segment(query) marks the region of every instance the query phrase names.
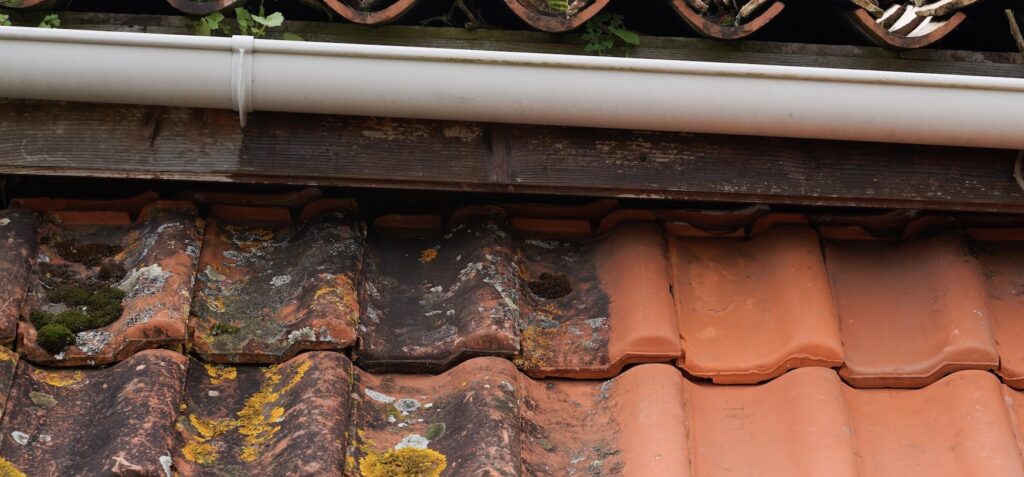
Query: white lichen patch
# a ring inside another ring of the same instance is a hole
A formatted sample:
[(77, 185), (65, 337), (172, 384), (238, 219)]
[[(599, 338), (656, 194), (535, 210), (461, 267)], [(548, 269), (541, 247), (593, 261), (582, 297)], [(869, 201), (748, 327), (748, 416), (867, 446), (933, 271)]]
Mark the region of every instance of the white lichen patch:
[(127, 293), (128, 297), (132, 297), (155, 294), (162, 289), (167, 280), (171, 275), (171, 273), (163, 270), (159, 264), (153, 264), (148, 266), (134, 269), (116, 286)]
[(148, 308), (140, 311), (136, 312), (129, 316), (126, 322), (126, 327), (130, 327), (146, 323), (154, 316), (155, 310)]
[(398, 399), (394, 404), (395, 408), (404, 413), (409, 413), (414, 412), (420, 408), (420, 404), (417, 400), (409, 398)]
[(12, 439), (18, 444), (23, 446), (28, 444), (30, 437), (29, 435), (20, 431), (13, 431), (11, 434)]
[(319, 341), (328, 342), (333, 341), (328, 331), (324, 328), (320, 328), (319, 330), (315, 330), (310, 327), (304, 327), (297, 330), (291, 331), (286, 339), (289, 345), (299, 342), (314, 342)]
[(587, 324), (593, 329), (601, 328), (605, 326), (607, 322), (607, 317), (596, 317), (598, 318), (587, 319), (582, 321)]
[(173, 477), (172, 470), (172, 459), (170, 455), (161, 455), (159, 458), (159, 462), (162, 469), (166, 477)]
[(404, 437), (400, 442), (395, 445), (394, 449), (397, 450), (408, 447), (419, 449), (426, 449), (429, 444), (429, 440), (422, 436), (417, 434), (412, 434)]
[(371, 389), (367, 388), (364, 392), (367, 396), (375, 401), (387, 404), (393, 403), (396, 399), (385, 394), (375, 391)]
[(289, 283), (292, 281), (292, 277), (289, 275), (281, 275), (271, 278), (270, 285), (274, 287), (278, 287)]
[(0, 220), (0, 227), (2, 227), (7, 225), (12, 221), (8, 218), (3, 218), (1, 219)]
[(111, 333), (102, 331), (92, 330), (76, 333), (76, 345), (85, 355), (95, 355), (105, 347), (112, 337)]

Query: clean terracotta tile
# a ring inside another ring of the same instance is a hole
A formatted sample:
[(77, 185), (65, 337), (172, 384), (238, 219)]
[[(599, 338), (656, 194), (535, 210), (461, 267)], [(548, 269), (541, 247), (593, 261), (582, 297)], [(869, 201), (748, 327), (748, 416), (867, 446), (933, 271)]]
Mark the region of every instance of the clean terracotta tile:
[(203, 364), (193, 359), (189, 361), (185, 394), (175, 428), (177, 432), (173, 455), (175, 470), (185, 477), (196, 476), (260, 475), (289, 476), (339, 475), (344, 465), (350, 407), (349, 393), (353, 380), (351, 363), (342, 355), (334, 352), (315, 351), (300, 355), (282, 364), (264, 367)]
[[(1005, 383), (1016, 388), (1024, 388), (1024, 246), (1024, 237), (1017, 236), (1022, 229), (1004, 230), (1002, 235), (991, 232), (980, 234), (985, 239), (974, 242), (974, 249), (983, 270), (993, 331), (999, 355), (999, 364), (998, 373)], [(1011, 240), (999, 240), (1006, 238)]]
[(512, 357), (518, 352), (521, 291), (512, 246), (512, 231), (501, 209), (478, 208), (475, 214), (458, 213), (465, 221), (449, 229), (424, 228), (437, 221), (428, 221), (420, 216), (392, 216), (381, 218), (368, 236), (360, 295), (361, 317), (356, 362), (365, 369), (410, 372), (423, 371), (438, 372), (464, 359), (480, 355)]
[[(203, 226), (191, 204), (178, 201), (157, 201), (145, 206), (135, 221), (130, 220), (129, 211), (60, 211), (47, 213), (40, 227), (40, 239), (32, 279), (18, 330), (18, 349), (25, 358), (36, 363), (60, 366), (105, 364), (122, 360), (143, 349), (184, 346), (186, 336), (185, 329), (190, 300), (190, 291), (200, 247), (199, 238)], [(58, 313), (70, 306), (55, 301), (50, 291), (56, 287), (71, 287), (89, 290), (112, 286), (124, 292), (121, 316), (107, 326), (76, 333), (75, 343), (55, 355), (37, 344), (37, 331), (30, 318), (36, 312)]]
[(897, 245), (889, 245), (873, 242), (828, 242), (826, 249), (827, 266), (837, 305), (845, 354), (845, 363), (840, 373), (852, 385), (860, 387), (921, 387), (953, 371), (964, 369), (996, 369), (999, 361), (991, 325), (991, 317), (981, 268), (965, 244), (963, 235), (954, 230), (920, 237)]
[(0, 428), (0, 452), (7, 464), (22, 473), (14, 473), (10, 467), (4, 468), (10, 475), (53, 476), (141, 475), (150, 476), (170, 476), (173, 430), (185, 377), (186, 357), (168, 350), (149, 350), (140, 352), (113, 367), (88, 370), (48, 370), (34, 367), (25, 361), (19, 364)]
[(862, 475), (993, 476), (1024, 475), (1024, 463), (1016, 443), (1014, 425), (1004, 397), (1004, 389), (993, 374), (981, 371), (969, 370), (954, 373), (922, 389), (908, 390), (869, 390), (845, 389), (847, 407), (852, 417), (852, 434), (856, 436)]
[(843, 361), (843, 351), (834, 304), (817, 234), (809, 227), (783, 225), (752, 239), (700, 238), (671, 239), (671, 254), (675, 306), (683, 343), (683, 355), (679, 364), (693, 375), (710, 378), (717, 383), (753, 383), (773, 378), (795, 367), (812, 366), (840, 366)]
[(858, 417), (848, 414), (844, 397), (844, 385), (834, 371), (824, 367), (800, 368), (765, 384), (754, 386), (731, 386), (685, 383), (686, 426), (678, 431), (688, 436), (688, 451), (691, 455), (690, 475), (704, 476), (757, 475), (762, 476), (858, 476), (857, 442), (851, 421)]
[(355, 343), (355, 326), (360, 321), (355, 282), (361, 265), (364, 230), (350, 201), (324, 200), (307, 204), (295, 224), (285, 208), (218, 205), (210, 207), (211, 217), (206, 232), (199, 264), (190, 324), (191, 349), (205, 360), (220, 363), (279, 363), (304, 350), (341, 350)]
[(665, 240), (659, 227), (648, 223), (627, 223), (596, 239), (577, 240), (525, 239), (520, 246), (520, 274), (526, 282), (521, 308), (523, 317), (522, 348), (517, 362), (524, 371), (535, 377), (552, 376), (587, 378), (614, 376), (627, 363), (669, 361), (679, 356), (679, 333), (674, 317)]
[(11, 345), (16, 337), (17, 326), (22, 304), (29, 285), (33, 260), (36, 254), (37, 234), (39, 223), (37, 215), (26, 210), (1, 210), (0, 215), (0, 345)]

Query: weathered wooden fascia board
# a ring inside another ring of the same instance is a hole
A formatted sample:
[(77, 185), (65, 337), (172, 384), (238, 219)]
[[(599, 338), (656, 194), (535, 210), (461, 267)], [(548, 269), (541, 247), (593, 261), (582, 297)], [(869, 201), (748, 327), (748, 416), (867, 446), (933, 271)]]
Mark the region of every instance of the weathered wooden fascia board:
[[(1009, 77), (1024, 77), (1024, 55), (1013, 53), (926, 49), (899, 52), (877, 47), (748, 41), (724, 42), (698, 38), (641, 36), (641, 46), (628, 52), (630, 56), (640, 58), (838, 68)], [(583, 42), (578, 33), (555, 34), (542, 32), (407, 26), (372, 27), (343, 23), (286, 21), (285, 30), (299, 34), (309, 41), (339, 42), (407, 46), (584, 55)], [(193, 35), (193, 18), (179, 16), (71, 12), (61, 12), (62, 28), (92, 30), (121, 31)], [(27, 25), (36, 25), (46, 12), (14, 12), (14, 18)], [(227, 19), (234, 31), (238, 30), (232, 19)]]
[(712, 135), (276, 113), (254, 113), (247, 128), (240, 130), (234, 113), (227, 111), (72, 103), (0, 100), (0, 173), (327, 185), (656, 198), (687, 200), (910, 208), (1024, 213), (1024, 192), (1011, 178), (1017, 152), (1000, 150)]

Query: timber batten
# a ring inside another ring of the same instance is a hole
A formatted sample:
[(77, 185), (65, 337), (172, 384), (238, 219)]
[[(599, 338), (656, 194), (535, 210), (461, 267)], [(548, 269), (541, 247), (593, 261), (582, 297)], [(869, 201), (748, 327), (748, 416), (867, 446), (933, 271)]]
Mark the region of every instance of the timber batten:
[(0, 100), (0, 174), (26, 174), (348, 186), (500, 192), (544, 193), (691, 200), (933, 209), (1024, 213), (1024, 192), (1011, 177), (1017, 152), (1005, 150), (557, 127), (259, 112), (251, 116), (248, 127), (239, 129), (236, 113), (230, 111), (53, 102)]

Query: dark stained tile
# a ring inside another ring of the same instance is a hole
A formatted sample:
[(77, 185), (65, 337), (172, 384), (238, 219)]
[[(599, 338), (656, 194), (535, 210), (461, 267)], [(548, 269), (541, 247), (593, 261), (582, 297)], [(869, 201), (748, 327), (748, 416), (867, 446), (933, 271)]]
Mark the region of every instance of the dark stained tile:
[[(185, 328), (203, 224), (189, 203), (174, 201), (156, 201), (145, 206), (135, 221), (130, 220), (128, 211), (59, 211), (46, 214), (40, 229), (40, 242), (33, 274), (18, 330), (18, 350), (28, 360), (36, 363), (59, 366), (104, 364), (124, 360), (139, 350), (163, 347), (182, 347), (185, 343)], [(42, 348), (38, 342), (38, 331), (31, 318), (42, 312), (57, 314), (70, 309), (91, 313), (93, 304), (84, 305), (56, 294), (61, 290), (73, 290), (92, 295), (105, 288), (117, 288), (124, 294), (119, 315), (113, 310), (114, 321), (107, 325), (78, 332), (74, 344), (55, 354)]]
[(483, 355), (514, 357), (519, 348), (518, 324), (520, 320), (521, 289), (510, 226), (499, 209), (482, 209), (478, 214), (445, 232), (441, 229), (439, 220), (424, 220), (430, 217), (383, 217), (368, 237), (360, 295), (361, 317), (356, 362), (365, 369), (438, 372), (468, 357)]
[(12, 210), (0, 210), (0, 345), (11, 345), (16, 337), (18, 320), (29, 282), (33, 260), (36, 254), (38, 221), (37, 215), (25, 210), (10, 209)]
[(522, 348), (517, 363), (524, 371), (535, 377), (552, 376), (587, 378), (615, 376), (625, 364), (645, 362), (666, 362), (679, 357), (680, 341), (673, 307), (665, 240), (660, 228), (651, 223), (625, 223), (597, 238), (564, 240), (530, 238), (532, 230), (520, 231), (527, 235), (519, 247), (520, 275), (526, 283), (522, 304)]
[(23, 362), (19, 364), (0, 428), (0, 453), (10, 466), (29, 476), (161, 476), (170, 475), (173, 429), (185, 377), (186, 357), (168, 350), (149, 350), (140, 352), (112, 367), (101, 369), (74, 369), (48, 370)]
[(342, 350), (355, 342), (355, 326), (360, 321), (355, 282), (361, 266), (364, 230), (351, 201), (325, 200), (308, 203), (293, 223), (289, 210), (280, 208), (221, 205), (212, 206), (199, 265), (190, 325), (191, 349), (206, 361), (224, 363), (282, 363), (299, 351), (325, 349)]
[(177, 435), (173, 457), (175, 468), (183, 476), (229, 476), (252, 475), (294, 476), (340, 475), (345, 462), (350, 410), (350, 392), (354, 377), (351, 363), (340, 353), (316, 351), (302, 354), (280, 365), (264, 366), (238, 366), (206, 364), (190, 359), (184, 399), (176, 425)]
[[(361, 297), (363, 319), (355, 362), (366, 369), (396, 371), (439, 371), (470, 357), (483, 355), (513, 358), (520, 368), (533, 376), (611, 377), (626, 363), (673, 360), (679, 353), (679, 341), (671, 301), (664, 239), (659, 228), (652, 224), (626, 224), (598, 239), (592, 238), (588, 222), (562, 219), (507, 219), (500, 209), (478, 207), (454, 212), (452, 226), (443, 233), (439, 220), (430, 221), (423, 217), (384, 217), (369, 238)], [(572, 239), (558, 239), (567, 233)]]

